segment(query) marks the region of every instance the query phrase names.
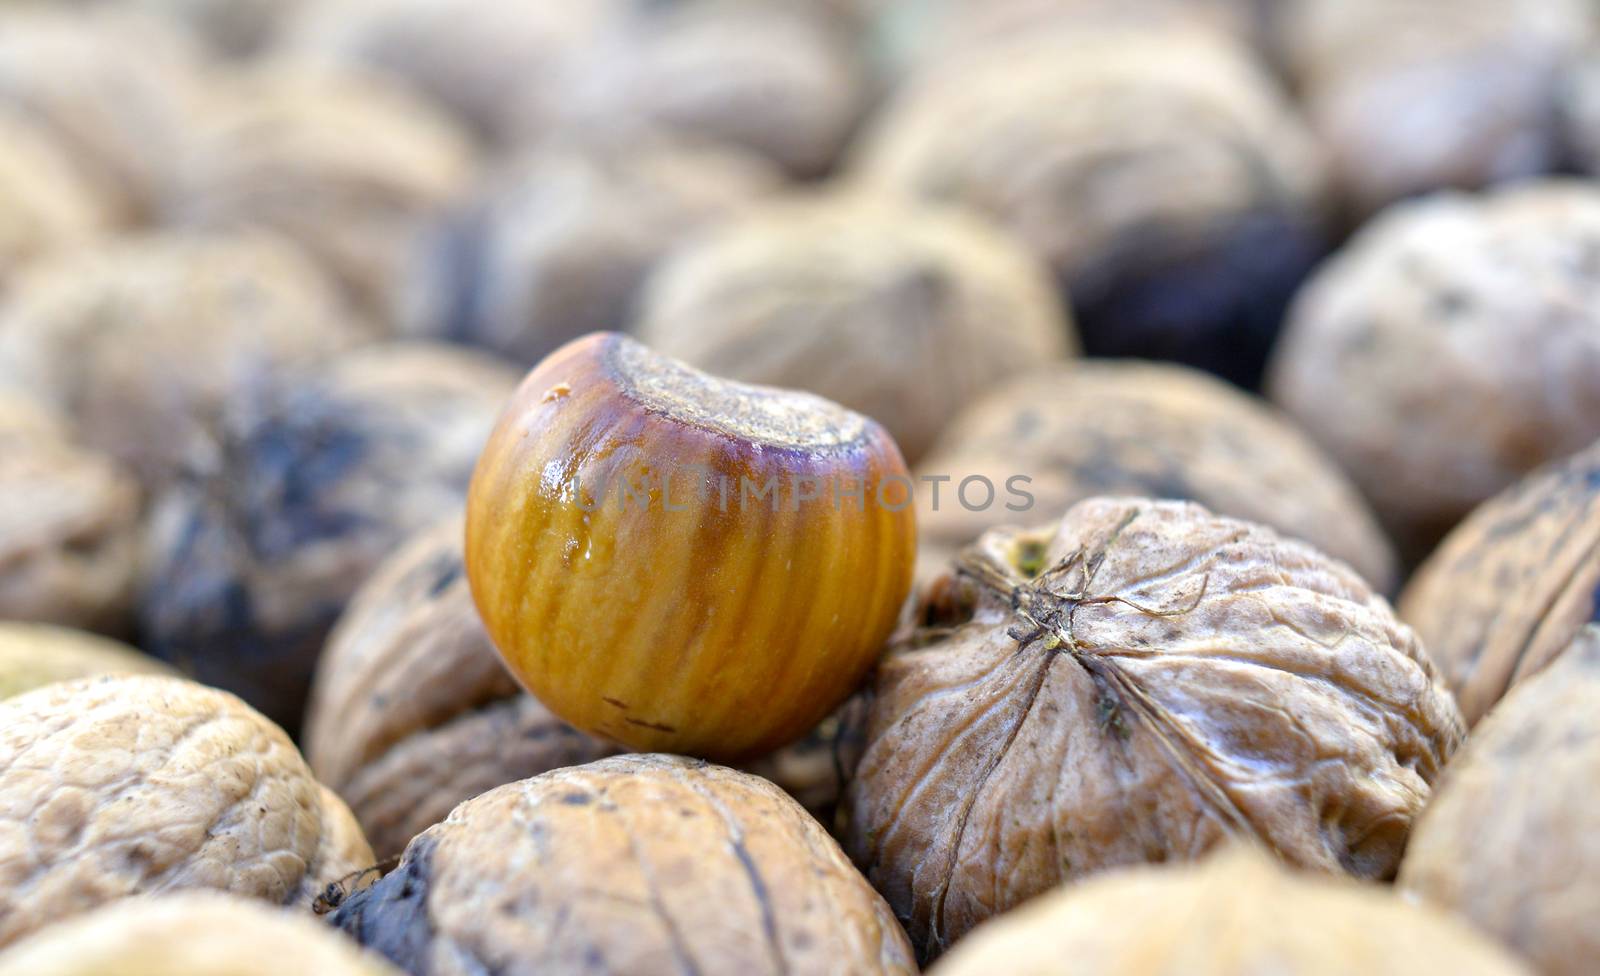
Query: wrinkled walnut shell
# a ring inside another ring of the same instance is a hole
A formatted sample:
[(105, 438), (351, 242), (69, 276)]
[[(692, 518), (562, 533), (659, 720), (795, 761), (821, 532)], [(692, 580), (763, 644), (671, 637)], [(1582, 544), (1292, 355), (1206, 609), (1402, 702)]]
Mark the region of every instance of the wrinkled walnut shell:
[[(926, 503), (918, 513), (923, 553), (944, 563), (990, 528), (1057, 518), (1075, 503), (1097, 495), (1128, 495), (1196, 501), (1220, 515), (1261, 523), (1349, 562), (1379, 593), (1389, 592), (1396, 582), (1396, 557), (1367, 505), (1345, 475), (1303, 433), (1261, 403), (1199, 372), (1160, 364), (1088, 360), (1005, 381), (957, 418), (918, 468), (919, 477), (949, 477), (936, 511)], [(961, 505), (954, 492), (962, 479), (981, 475), (1000, 487), (1017, 474), (1032, 479), (1023, 486), (1033, 497), (1032, 507), (1019, 514), (998, 503), (976, 513)]]
[(1408, 584), (1399, 605), (1401, 617), (1417, 630), (1471, 723), (1479, 720), (1519, 681), (1543, 669), (1567, 649), (1583, 623), (1600, 618), (1600, 442), (1579, 453), (1536, 472), (1474, 511), (1439, 547)]
[(455, 348), (420, 344), (392, 344), (356, 350), (314, 367), (286, 374), (255, 403), (240, 403), (221, 428), (218, 466), (172, 486), (157, 506), (147, 538), (147, 570), (139, 610), (146, 648), (214, 685), (231, 689), (288, 727), (297, 727), (317, 655), (345, 603), (375, 566), (410, 535), (460, 507), (474, 463), (500, 408), (517, 383), (514, 372), (488, 357)]
[(105, 674), (171, 674), (170, 670), (162, 663), (120, 642), (77, 630), (47, 625), (0, 620), (0, 699), (8, 698), (48, 684)]
[(1058, 525), (1035, 532), (995, 531), (969, 551), (923, 613), (931, 625), (880, 665), (864, 755), (847, 793), (848, 847), (927, 957), (936, 955), (974, 925), (1060, 883), (1120, 865), (1193, 858), (1227, 837), (1253, 838), (1295, 865), (1374, 878), (1391, 877), (1433, 779), (1464, 736), (1463, 722), (1412, 633), (1353, 571), (1306, 546), (1249, 523), (1214, 516), (1196, 504), (1136, 499), (1091, 499), (1072, 508)]
[(909, 945), (882, 899), (866, 884), (826, 832), (781, 790), (756, 777), (677, 756), (637, 755), (608, 759), (498, 788), (456, 808), (448, 820), (413, 840), (395, 873), (351, 897), (334, 916), (334, 923), (418, 976), (475, 969), (514, 975), (580, 970), (623, 973), (914, 973)]
[(6, 944), (48, 923), (128, 895), (210, 887), (275, 903), (307, 906), (324, 885), (372, 862), (372, 855), (344, 804), (316, 782), (284, 732), (231, 695), (174, 677), (112, 676), (55, 684), (0, 702), (0, 944)]
[(1129, 869), (1059, 890), (980, 928), (931, 971), (932, 976), (1049, 976), (1069, 972), (1109, 976), (1238, 976), (1245, 973), (1274, 973), (1301, 976), (1410, 976), (1430, 972), (1458, 976), (1529, 976), (1525, 968), (1490, 941), (1446, 914), (1410, 905), (1378, 887), (1309, 877), (1284, 870), (1259, 853), (1242, 847), (1215, 855), (1200, 866)]
[(1585, 976), (1600, 956), (1600, 930), (1594, 926), (1594, 907), (1600, 904), (1600, 810), (1594, 802), (1594, 785), (1600, 781), (1600, 627), (1589, 625), (1546, 671), (1519, 686), (1477, 727), (1467, 747), (1454, 759), (1412, 837), (1398, 880), (1403, 890), (1461, 914), (1532, 961), (1545, 976)]

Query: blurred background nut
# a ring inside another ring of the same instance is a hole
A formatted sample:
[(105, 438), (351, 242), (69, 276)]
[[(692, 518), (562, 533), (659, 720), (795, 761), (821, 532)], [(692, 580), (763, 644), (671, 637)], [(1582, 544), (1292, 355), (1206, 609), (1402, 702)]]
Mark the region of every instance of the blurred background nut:
[(1591, 175), (1600, 175), (1600, 43), (1593, 43), (1571, 67), (1561, 89), (1561, 110), (1565, 145), (1577, 167)]
[(148, 566), (139, 608), (145, 647), (209, 683), (233, 690), (287, 727), (298, 728), (309, 680), (324, 638), (353, 592), (372, 569), (410, 535), (460, 507), (475, 460), (517, 376), (497, 361), (463, 350), (419, 344), (397, 344), (356, 350), (317, 366), (286, 373), (253, 402), (242, 402), (222, 423), (217, 467), (173, 485), (158, 503), (146, 542)]
[[(1344, 473), (1296, 428), (1264, 404), (1204, 374), (1178, 366), (1139, 362), (1090, 360), (1037, 371), (1002, 383), (952, 421), (918, 469), (919, 478), (949, 477), (937, 510), (926, 504), (919, 510), (920, 564), (938, 568), (985, 531), (1006, 524), (1035, 523), (1057, 517), (1075, 503), (1096, 495), (1131, 495), (1196, 501), (1218, 514), (1264, 524), (1348, 562), (1381, 594), (1397, 584), (1395, 555), (1366, 504)], [(1023, 487), (1034, 500), (1023, 514), (998, 505), (974, 512), (961, 505), (954, 492), (963, 478), (981, 476), (1002, 487), (1017, 473), (1030, 479)]]
[(186, 892), (168, 895), (125, 899), (41, 930), (0, 955), (0, 976), (208, 976), (279, 976), (288, 972), (321, 976), (401, 976), (382, 959), (359, 949), (304, 914), (270, 908), (254, 901), (206, 892)]
[(75, 444), (62, 421), (43, 407), (15, 394), (0, 393), (0, 619), (52, 622), (122, 635), (130, 626), (139, 548), (141, 493), (135, 477), (110, 458)]
[(1098, 976), (1236, 976), (1241, 973), (1292, 973), (1296, 976), (1342, 976), (1356, 972), (1381, 976), (1413, 976), (1417, 973), (1449, 973), (1458, 976), (1517, 976), (1530, 972), (1490, 941), (1446, 914), (1407, 904), (1380, 887), (1308, 877), (1284, 870), (1263, 854), (1240, 847), (1214, 856), (1199, 866), (1129, 869), (1058, 890), (979, 929), (931, 971), (934, 976), (1052, 976), (1070, 971)]
[(1439, 547), (1408, 584), (1399, 605), (1402, 618), (1416, 628), (1470, 723), (1480, 720), (1515, 684), (1546, 667), (1566, 650), (1584, 623), (1600, 616), (1600, 442), (1535, 472), (1475, 510)]
[(175, 163), (178, 187), (170, 202), (170, 216), (179, 223), (209, 227), (272, 227), (303, 246), (346, 286), (356, 303), (382, 324), (390, 321), (390, 299), (422, 224), (464, 189), (473, 172), (473, 153), (466, 136), (449, 117), (400, 85), (382, 77), (292, 62), (258, 65), (228, 79), (221, 106), (195, 129), (184, 156)]
[(1025, 368), (1064, 357), (1076, 349), (1076, 338), (1044, 267), (1032, 255), (980, 219), (947, 208), (886, 200), (865, 194), (836, 193), (775, 201), (715, 228), (668, 259), (653, 279), (642, 303), (637, 330), (644, 343), (719, 376), (811, 391), (871, 416), (885, 426), (910, 460), (921, 455), (957, 410), (984, 389)]
[(0, 946), (43, 926), (128, 895), (193, 888), (219, 889), (275, 903), (307, 906), (323, 886), (371, 862), (371, 853), (343, 803), (316, 782), (284, 732), (233, 696), (182, 679), (151, 676), (109, 676), (50, 685), (0, 702)]
[(1478, 197), (1450, 195), (1398, 207), (1366, 228), (1321, 270), (1296, 301), (1268, 377), (1269, 393), (1347, 470), (1373, 503), (1408, 559), (1417, 560), (1470, 509), (1536, 466), (1586, 446), (1600, 431), (1600, 265), (1600, 189), (1576, 182), (1541, 182)]
[(75, 629), (0, 619), (0, 699), (8, 698), (47, 684), (104, 674), (168, 674), (170, 670), (160, 662), (121, 642)]
[[(282, 33), (292, 14), (302, 8), (315, 5), (321, 0), (134, 0), (133, 6), (161, 15), (183, 26), (201, 40), (215, 54), (230, 58), (242, 58), (256, 55), (267, 49)], [(125, 0), (92, 0), (105, 6), (128, 5)]]
[(168, 233), (127, 237), (37, 264), (16, 279), (9, 301), (0, 306), (0, 386), (18, 387), (70, 415), (86, 443), (128, 465), (150, 489), (161, 487), (186, 466), (206, 463), (216, 450), (213, 429), (228, 397), (264, 384), (289, 364), (320, 360), (364, 337), (319, 269), (289, 243), (265, 234)]
[(629, 321), (644, 278), (664, 254), (685, 237), (730, 215), (779, 184), (779, 176), (760, 158), (731, 149), (693, 148), (648, 140), (640, 143), (553, 146), (524, 154), (481, 183), (479, 189), (433, 228), (403, 284), (400, 320), (402, 332), (481, 345), (529, 366), (572, 339), (589, 332), (619, 329)]
[(896, 648), (879, 668), (863, 758), (847, 791), (848, 849), (901, 919), (925, 959), (937, 955), (975, 925), (1057, 885), (1122, 865), (1193, 858), (1231, 836), (1253, 839), (1295, 865), (1371, 878), (1391, 877), (1432, 782), (1466, 733), (1461, 717), (1412, 633), (1353, 571), (1306, 546), (1246, 522), (1217, 517), (1192, 503), (1100, 498), (1077, 504), (1058, 523), (1033, 532), (996, 530), (962, 556), (955, 598), (923, 610), (931, 625)]
[(856, 159), (860, 178), (878, 187), (971, 206), (996, 218), (1047, 260), (1070, 297), (1089, 353), (1171, 359), (1210, 369), (1244, 385), (1255, 384), (1287, 299), (1323, 250), (1320, 207), (1324, 184), (1317, 150), (1286, 101), (1244, 51), (1213, 32), (1197, 29), (1083, 29), (1052, 32), (984, 48), (906, 86), (871, 126)]
[(638, 755), (611, 758), (501, 787), (459, 806), (446, 821), (413, 840), (395, 873), (351, 897), (334, 916), (334, 923), (418, 976), (477, 969), (513, 975), (582, 970), (618, 973), (914, 973), (909, 945), (881, 897), (866, 884), (826, 832), (783, 792), (760, 778), (676, 756)]
[(1278, 22), (1287, 70), (1301, 91), (1307, 115), (1327, 149), (1335, 182), (1360, 216), (1402, 197), (1447, 187), (1468, 188), (1551, 171), (1563, 161), (1557, 110), (1561, 79), (1592, 32), (1592, 12), (1585, 0), (1299, 0), (1281, 5)]
[(75, 170), (69, 156), (41, 128), (0, 107), (0, 297), (4, 294), (15, 272), (31, 260), (87, 242), (106, 234), (110, 220), (105, 204)]
[(1600, 780), (1600, 625), (1583, 627), (1573, 642), (1547, 670), (1515, 688), (1476, 730), (1466, 749), (1454, 759), (1414, 834), (1399, 876), (1402, 889), (1462, 915), (1530, 960), (1546, 976), (1585, 976), (1600, 956), (1600, 931), (1594, 926), (1593, 907), (1600, 902), (1600, 811), (1593, 802), (1593, 785)]

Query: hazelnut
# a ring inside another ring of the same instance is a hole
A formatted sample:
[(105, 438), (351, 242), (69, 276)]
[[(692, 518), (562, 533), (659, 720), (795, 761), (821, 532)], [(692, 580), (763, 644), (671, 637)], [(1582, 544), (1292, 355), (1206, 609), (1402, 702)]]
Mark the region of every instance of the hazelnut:
[(472, 592), (489, 634), (517, 678), (566, 722), (632, 747), (734, 759), (758, 757), (803, 735), (846, 698), (877, 658), (909, 589), (915, 545), (909, 478), (894, 442), (876, 422), (812, 395), (715, 379), (616, 333), (600, 333), (564, 346), (530, 373), (504, 411), (474, 474), (467, 506), (466, 565)]
[[(942, 565), (986, 530), (1020, 522), (1034, 523), (1059, 516), (1075, 503), (1096, 495), (1132, 495), (1197, 501), (1218, 514), (1264, 524), (1348, 562), (1379, 592), (1389, 592), (1396, 582), (1396, 557), (1363, 499), (1343, 473), (1304, 434), (1264, 404), (1205, 374), (1174, 365), (1092, 360), (1039, 370), (1004, 382), (957, 417), (918, 468), (919, 486), (947, 477), (936, 508), (926, 487), (919, 521), (922, 560)], [(985, 477), (1012, 501), (972, 511), (955, 494), (963, 479)], [(1008, 480), (1020, 476), (1031, 503), (1005, 493)]]
[(1322, 251), (1322, 171), (1314, 144), (1276, 87), (1245, 51), (1207, 29), (1083, 27), (984, 46), (969, 57), (907, 84), (871, 126), (855, 161), (858, 178), (870, 185), (973, 207), (998, 220), (1047, 260), (1071, 299), (1086, 348), (1091, 354), (1172, 359), (1207, 368), (1249, 386), (1255, 382), (1289, 296)]
[(1263, 854), (1241, 846), (1193, 866), (1144, 867), (1125, 870), (1055, 891), (978, 929), (930, 972), (935, 976), (1046, 976), (1069, 971), (1108, 976), (1149, 976), (1160, 972), (1191, 976), (1235, 976), (1242, 973), (1292, 973), (1301, 976), (1343, 976), (1357, 972), (1374, 976), (1411, 976), (1416, 973), (1449, 973), (1455, 976), (1529, 976), (1526, 969), (1481, 935), (1447, 915), (1405, 903), (1378, 886), (1310, 877), (1283, 870)]
[(60, 419), (27, 398), (0, 392), (0, 619), (43, 621), (115, 633), (125, 632), (131, 622), (140, 529), (141, 492), (134, 476), (108, 457), (74, 444)]
[(1395, 208), (1364, 230), (1320, 271), (1296, 301), (1268, 377), (1268, 392), (1346, 469), (1372, 502), (1408, 559), (1414, 562), (1473, 507), (1543, 462), (1581, 448), (1600, 435), (1600, 278), (1592, 274), (1600, 224), (1600, 190), (1574, 182), (1544, 182), (1477, 196), (1445, 195)]
[(1449, 535), (1408, 584), (1399, 605), (1401, 616), (1419, 632), (1470, 723), (1478, 721), (1518, 682), (1544, 668), (1566, 650), (1584, 623), (1600, 617), (1600, 442), (1574, 455), (1544, 467), (1478, 508)]
[(74, 629), (0, 619), (0, 700), (52, 683), (105, 674), (171, 673), (164, 664), (118, 641)]
[(892, 906), (925, 957), (935, 956), (978, 923), (1058, 884), (1117, 866), (1193, 858), (1227, 838), (1251, 838), (1294, 865), (1373, 878), (1391, 877), (1433, 780), (1466, 733), (1460, 716), (1412, 633), (1352, 570), (1304, 545), (1247, 522), (1217, 517), (1193, 503), (1101, 498), (1078, 503), (1058, 524), (1036, 531), (996, 530), (962, 556), (943, 605), (930, 606), (931, 626), (900, 643), (879, 667), (864, 755), (846, 794), (848, 850)]
[(48, 137), (47, 132), (0, 106), (0, 295), (4, 294), (17, 270), (29, 262), (59, 250), (82, 245), (106, 233), (110, 220), (105, 203), (96, 196), (92, 186), (74, 171), (69, 155)]
[(319, 649), (347, 600), (377, 563), (415, 531), (460, 507), (474, 462), (500, 406), (515, 386), (515, 374), (496, 361), (463, 350), (419, 344), (394, 344), (355, 350), (317, 365), (285, 372), (255, 400), (239, 402), (222, 421), (217, 466), (171, 486), (156, 503), (147, 540), (147, 570), (139, 610), (146, 648), (212, 684), (234, 690), (280, 723), (296, 728)]
[(1594, 925), (1593, 908), (1600, 903), (1600, 811), (1593, 802), (1594, 784), (1600, 780), (1600, 626), (1590, 625), (1580, 630), (1572, 644), (1545, 671), (1516, 687), (1475, 730), (1466, 748), (1453, 760), (1413, 835), (1399, 877), (1402, 890), (1459, 913), (1527, 958), (1546, 976), (1581, 976), (1591, 972), (1600, 953), (1600, 932)]
[(196, 891), (153, 897), (126, 898), (41, 930), (0, 955), (0, 976), (99, 976), (144, 973), (172, 976), (275, 976), (286, 973), (316, 974), (320, 976), (401, 976), (381, 958), (362, 951), (303, 915), (265, 906), (252, 900)]
[(728, 378), (808, 390), (871, 416), (886, 427), (910, 459), (920, 456), (957, 411), (981, 390), (1028, 366), (1065, 357), (1077, 344), (1047, 270), (1036, 257), (979, 218), (944, 208), (899, 203), (863, 194), (834, 194), (777, 201), (711, 230), (668, 260), (653, 280), (640, 312), (639, 338), (664, 353)]
[(348, 899), (333, 917), (334, 923), (418, 976), (473, 969), (515, 976), (546, 972), (818, 974), (823, 973), (915, 973), (908, 944), (880, 896), (867, 885), (825, 831), (779, 789), (757, 777), (679, 757), (637, 755), (611, 758), (500, 787), (459, 806), (446, 821), (413, 840), (395, 872)]
[(129, 895), (194, 888), (218, 889), (275, 903), (307, 906), (323, 886), (372, 861), (370, 852), (343, 803), (316, 782), (284, 732), (231, 695), (180, 679), (154, 676), (105, 676), (49, 685), (0, 702), (0, 946), (47, 924)]
[(217, 449), (213, 429), (229, 395), (262, 386), (288, 365), (321, 359), (363, 338), (363, 332), (348, 320), (333, 287), (298, 250), (278, 237), (248, 231), (237, 235), (171, 233), (125, 238), (36, 265), (18, 278), (10, 301), (0, 309), (0, 384), (15, 385), (71, 414), (86, 443), (130, 466), (150, 489), (160, 488), (187, 467), (210, 463)]
[(547, 147), (517, 158), (431, 230), (402, 291), (400, 328), (405, 333), (476, 344), (531, 365), (570, 340), (593, 331), (612, 329), (629, 319), (645, 276), (665, 253), (686, 236), (721, 219), (776, 185), (777, 177), (761, 159), (730, 150), (697, 149), (658, 143), (621, 147)]

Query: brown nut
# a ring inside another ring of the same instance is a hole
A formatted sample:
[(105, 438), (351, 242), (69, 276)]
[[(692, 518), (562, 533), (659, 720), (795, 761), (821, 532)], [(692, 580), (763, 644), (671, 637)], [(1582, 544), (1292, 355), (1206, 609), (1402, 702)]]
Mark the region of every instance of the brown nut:
[(1594, 803), (1594, 785), (1600, 781), (1600, 625), (1583, 627), (1570, 647), (1544, 672), (1515, 688), (1475, 731), (1467, 747), (1452, 762), (1414, 833), (1399, 875), (1402, 890), (1463, 915), (1531, 961), (1545, 976), (1581, 976), (1591, 972), (1600, 953), (1600, 931), (1594, 924), (1594, 907), (1600, 903), (1600, 810)]
[(957, 563), (962, 577), (924, 617), (933, 622), (880, 664), (864, 755), (846, 795), (849, 850), (894, 908), (925, 957), (935, 956), (974, 925), (1060, 883), (1120, 865), (1195, 857), (1229, 836), (1254, 839), (1295, 865), (1371, 878), (1391, 877), (1433, 779), (1464, 736), (1464, 724), (1412, 633), (1351, 569), (1260, 526), (1215, 516), (1193, 503), (1101, 498), (1077, 504), (1055, 527), (990, 532)]
[(1600, 617), (1600, 442), (1566, 459), (1544, 467), (1475, 510), (1441, 545), (1410, 581), (1399, 603), (1400, 616), (1418, 631), (1470, 723), (1478, 722), (1516, 683), (1544, 668), (1566, 650), (1584, 623)]
[(56, 251), (86, 243), (106, 233), (111, 220), (104, 202), (96, 196), (92, 185), (78, 175), (65, 151), (49, 138), (45, 130), (0, 107), (0, 295), (4, 294), (15, 272), (25, 264)]
[(48, 684), (105, 674), (171, 674), (167, 666), (121, 642), (70, 628), (0, 619), (0, 699), (8, 698)]
[(1254, 385), (1290, 294), (1323, 249), (1320, 226), (1321, 166), (1314, 145), (1281, 94), (1245, 52), (1209, 30), (1098, 27), (1052, 32), (989, 47), (909, 85), (878, 116), (855, 163), (867, 184), (973, 207), (998, 220), (1048, 261), (1073, 303), (1086, 348), (1091, 354), (1180, 360)]
[(645, 277), (661, 258), (686, 236), (725, 217), (777, 185), (778, 177), (761, 159), (731, 150), (696, 149), (646, 141), (644, 145), (546, 147), (516, 159), (433, 229), (404, 283), (399, 324), (403, 333), (481, 345), (530, 366), (567, 342), (589, 332), (616, 329), (629, 320)]
[(460, 349), (422, 344), (390, 344), (355, 350), (319, 366), (286, 374), (255, 403), (240, 402), (221, 427), (220, 463), (214, 469), (172, 486), (157, 503), (147, 541), (147, 572), (138, 609), (146, 648), (214, 685), (229, 688), (288, 727), (297, 727), (317, 654), (343, 606), (372, 569), (412, 533), (459, 508), (478, 452), (518, 377), (498, 361)]
[[(919, 486), (947, 477), (936, 509), (925, 487), (919, 518), (921, 554), (942, 564), (991, 527), (1056, 518), (1075, 503), (1096, 495), (1132, 495), (1197, 501), (1218, 514), (1261, 523), (1349, 562), (1378, 592), (1388, 593), (1396, 582), (1396, 557), (1367, 505), (1345, 475), (1301, 432), (1263, 404), (1202, 373), (1171, 365), (1091, 360), (1048, 369), (1006, 381), (958, 417), (918, 468)], [(973, 512), (956, 495), (963, 479), (987, 477), (1002, 501)], [(1033, 500), (1008, 492), (1008, 481), (1019, 476), (1030, 480), (1015, 484)]]
[(0, 946), (60, 918), (130, 895), (193, 888), (219, 889), (276, 903), (308, 906), (323, 886), (371, 862), (372, 855), (342, 802), (317, 783), (284, 732), (231, 695), (177, 678), (149, 676), (106, 676), (50, 685), (0, 702)]
[(109, 458), (74, 444), (59, 418), (27, 398), (0, 391), (0, 619), (48, 622), (120, 634), (129, 629), (139, 549), (141, 491), (133, 475)]
[(199, 891), (160, 896), (127, 898), (47, 927), (0, 954), (0, 976), (94, 976), (147, 974), (163, 976), (276, 976), (291, 973), (325, 976), (400, 976), (399, 972), (374, 954), (364, 953), (303, 914), (274, 909), (246, 899)]
[(1194, 866), (1129, 869), (1051, 893), (977, 930), (931, 971), (932, 976), (1054, 976), (1071, 972), (1104, 976), (1237, 976), (1242, 973), (1275, 973), (1299, 976), (1414, 976), (1419, 972), (1462, 976), (1529, 976), (1526, 969), (1487, 939), (1445, 914), (1405, 903), (1380, 887), (1309, 877), (1286, 871), (1258, 852), (1240, 846)]
[(360, 307), (381, 323), (389, 320), (391, 298), (415, 239), (427, 219), (459, 193), (473, 174), (473, 153), (468, 139), (449, 118), (402, 87), (383, 78), (290, 62), (259, 66), (231, 80), (224, 102), (193, 135), (189, 150), (177, 166), (178, 191), (171, 204), (177, 221), (209, 227), (263, 226), (275, 229), (301, 244), (341, 280)]
[(235, 235), (171, 233), (124, 239), (36, 265), (17, 278), (11, 299), (0, 311), (0, 384), (13, 384), (70, 414), (86, 443), (129, 465), (151, 489), (162, 486), (186, 466), (210, 463), (216, 450), (212, 430), (228, 396), (262, 386), (289, 364), (318, 361), (362, 338), (363, 332), (347, 318), (334, 288), (297, 249), (277, 237), (250, 232)]
[(350, 602), (321, 655), (307, 716), (305, 743), (309, 763), (320, 779), (348, 801), (380, 858), (399, 853), (413, 837), (444, 818), (456, 805), (490, 789), (557, 768), (585, 763), (616, 752), (618, 748), (572, 729), (519, 687), (500, 663), (474, 608), (463, 567), (463, 523), (458, 515), (421, 533), (377, 568)]
[(951, 209), (903, 204), (864, 194), (836, 194), (779, 200), (715, 228), (668, 260), (650, 283), (636, 328), (646, 344), (721, 377), (811, 391), (875, 418), (888, 429), (908, 459), (920, 456), (953, 415), (982, 389), (1021, 369), (1067, 356), (1077, 344), (1047, 271), (1037, 259), (985, 222)]
[(1296, 301), (1268, 377), (1268, 391), (1346, 469), (1371, 500), (1408, 559), (1417, 560), (1470, 509), (1544, 462), (1579, 449), (1600, 435), (1600, 279), (1586, 271), (1600, 227), (1600, 190), (1575, 182), (1545, 182), (1510, 188), (1479, 197), (1447, 195), (1397, 207), (1363, 231), (1318, 273)]
[(514, 976), (561, 971), (616, 973), (914, 973), (909, 946), (881, 897), (866, 884), (826, 832), (784, 793), (762, 779), (699, 761), (657, 754), (617, 757), (503, 786), (459, 806), (446, 821), (413, 840), (396, 872), (348, 899), (333, 917), (335, 924), (418, 976), (477, 969)]

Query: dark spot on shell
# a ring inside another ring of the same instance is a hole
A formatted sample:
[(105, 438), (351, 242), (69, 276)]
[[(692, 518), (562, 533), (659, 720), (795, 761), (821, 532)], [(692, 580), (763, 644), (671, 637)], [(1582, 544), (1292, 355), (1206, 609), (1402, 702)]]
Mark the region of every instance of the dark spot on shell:
[(610, 697), (602, 696), (602, 701), (619, 709), (626, 710), (629, 706), (620, 700)]
[(627, 717), (625, 721), (633, 725), (668, 733), (672, 733), (676, 732), (675, 727), (666, 724), (653, 722), (637, 718)]
[(430, 944), (434, 936), (427, 908), (432, 859), (435, 843), (431, 837), (422, 836), (412, 842), (400, 867), (371, 886), (351, 895), (330, 917), (331, 924), (353, 937), (361, 944), (383, 955), (407, 971), (421, 971)]
[(578, 806), (587, 805), (591, 803), (593, 799), (590, 795), (580, 792), (572, 792), (563, 795), (558, 799), (562, 804)]
[(440, 569), (428, 592), (430, 598), (438, 597), (462, 577), (464, 569), (461, 561), (452, 557), (445, 566)]

